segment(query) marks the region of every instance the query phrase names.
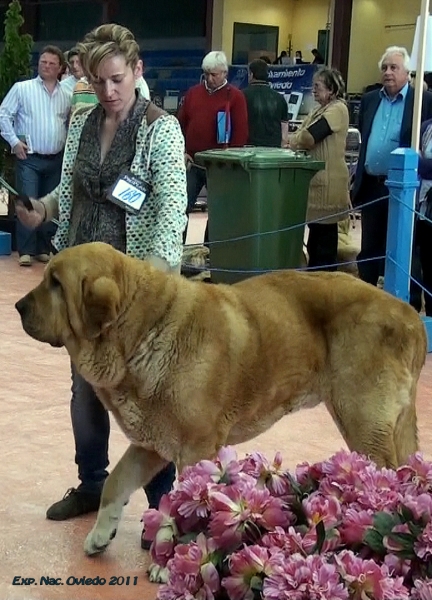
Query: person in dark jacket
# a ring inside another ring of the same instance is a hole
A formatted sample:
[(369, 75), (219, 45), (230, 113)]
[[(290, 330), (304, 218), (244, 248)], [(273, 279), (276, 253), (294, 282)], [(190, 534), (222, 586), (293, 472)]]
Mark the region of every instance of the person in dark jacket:
[(248, 137), (248, 144), (256, 146), (279, 147), (287, 142), (288, 126), (288, 106), (283, 96), (271, 88), (268, 83), (268, 66), (261, 58), (251, 62), (249, 66), (249, 85), (243, 92), (247, 101), (248, 123), (249, 130)]
[(312, 49), (311, 52), (314, 57), (312, 64), (323, 64), (325, 63), (325, 59), (324, 58), (317, 49)]
[[(409, 84), (410, 58), (405, 48), (396, 46), (387, 48), (379, 63), (382, 80), (381, 89), (365, 94), (361, 100), (359, 116), (359, 125), (362, 141), (353, 190), (353, 204), (361, 209), (362, 236), (358, 267), (360, 278), (373, 285), (377, 285), (378, 279), (384, 270), (384, 259), (377, 258), (385, 255), (386, 247), (388, 212), (388, 189), (385, 183), (389, 166), (391, 152), (399, 147), (409, 147), (411, 143), (414, 97), (414, 91)], [(421, 117), (422, 122), (432, 117), (432, 93), (423, 92), (423, 97)], [(412, 297), (411, 302), (418, 310), (420, 307), (417, 300)], [(376, 203), (361, 208), (365, 204), (380, 199)]]
[(420, 214), (416, 217), (415, 236), (415, 242), (418, 248), (422, 272), (422, 282), (425, 289), (425, 311), (427, 316), (432, 316), (432, 204), (432, 118), (422, 123), (420, 138), (420, 153), (418, 171), (421, 182), (418, 198), (417, 209)]
[(295, 53), (295, 63), (298, 64), (305, 64), (305, 63), (303, 59), (302, 52), (299, 50), (298, 49)]

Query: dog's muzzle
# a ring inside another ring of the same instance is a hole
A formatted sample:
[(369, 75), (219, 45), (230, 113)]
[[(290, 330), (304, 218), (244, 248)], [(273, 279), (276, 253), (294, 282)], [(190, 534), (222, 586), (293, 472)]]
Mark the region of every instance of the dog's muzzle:
[(41, 336), (41, 333), (31, 324), (32, 320), (31, 318), (32, 314), (32, 302), (28, 294), (18, 301), (15, 305), (16, 309), (20, 315), (24, 331), (31, 337), (39, 341), (47, 343), (54, 347), (62, 347), (63, 343), (59, 340), (45, 339), (45, 336)]
[(27, 314), (28, 314), (29, 304), (27, 296), (26, 296), (22, 298), (17, 302), (16, 301), (15, 307), (18, 312), (20, 315), (23, 322), (23, 324)]

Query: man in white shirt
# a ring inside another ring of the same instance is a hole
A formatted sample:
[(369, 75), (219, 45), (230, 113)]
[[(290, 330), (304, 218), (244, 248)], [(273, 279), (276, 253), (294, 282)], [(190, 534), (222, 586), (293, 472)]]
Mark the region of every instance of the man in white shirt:
[(150, 92), (149, 87), (143, 76), (144, 70), (144, 65), (141, 59), (138, 62), (138, 66), (140, 73), (136, 81), (136, 89), (138, 89), (141, 95), (147, 100), (151, 100)]
[(77, 83), (84, 75), (80, 60), (78, 51), (76, 47), (73, 47), (67, 54), (67, 60), (69, 68), (70, 75), (61, 81), (61, 86), (72, 96), (74, 89)]
[[(38, 198), (50, 193), (58, 184), (60, 180), (63, 153), (66, 137), (66, 128), (71, 102), (71, 95), (59, 84), (58, 77), (64, 66), (63, 52), (57, 46), (47, 46), (42, 50), (38, 65), (38, 76), (33, 79), (19, 82), (13, 85), (0, 106), (0, 133), (9, 144), (16, 157), (16, 187), (19, 193)], [(51, 223), (45, 223), (35, 230), (29, 230), (17, 220), (16, 226), (17, 244), (20, 266), (31, 266), (33, 257), (42, 262), (48, 262), (51, 245), (51, 239), (55, 231), (55, 226)]]

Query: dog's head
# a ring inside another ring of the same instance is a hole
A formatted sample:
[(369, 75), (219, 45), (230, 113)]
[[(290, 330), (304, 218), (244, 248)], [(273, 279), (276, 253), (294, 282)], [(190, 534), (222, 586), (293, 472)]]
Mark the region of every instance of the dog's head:
[(67, 249), (61, 252), (50, 261), (45, 270), (43, 280), (39, 285), (20, 300), (15, 305), (21, 317), (23, 328), (31, 337), (57, 347), (68, 346), (68, 339), (91, 340), (97, 338), (116, 322), (120, 308), (123, 283), (123, 266), (124, 255), (104, 243), (90, 243)]

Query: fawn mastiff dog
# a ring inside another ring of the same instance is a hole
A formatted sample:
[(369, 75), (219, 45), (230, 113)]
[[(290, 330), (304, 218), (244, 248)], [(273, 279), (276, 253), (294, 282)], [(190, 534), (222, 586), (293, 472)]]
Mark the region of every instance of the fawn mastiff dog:
[(115, 534), (124, 505), (131, 493), (149, 482), (170, 460), (180, 468), (214, 455), (220, 446), (252, 439), (289, 412), (325, 403), (349, 448), (370, 456), (381, 466), (396, 467), (418, 449), (415, 402), (417, 381), (426, 356), (426, 335), (420, 316), (407, 304), (347, 274), (285, 271), (257, 276), (233, 285), (210, 285), (157, 271), (144, 261), (131, 258), (102, 243), (91, 243), (63, 250), (48, 263), (41, 283), (16, 304), (25, 331), (35, 339), (58, 347), (65, 346), (76, 368), (94, 387), (105, 408), (111, 411), (130, 442), (129, 447), (106, 481), (96, 522), (85, 542), (85, 553), (92, 555), (105, 549)]

